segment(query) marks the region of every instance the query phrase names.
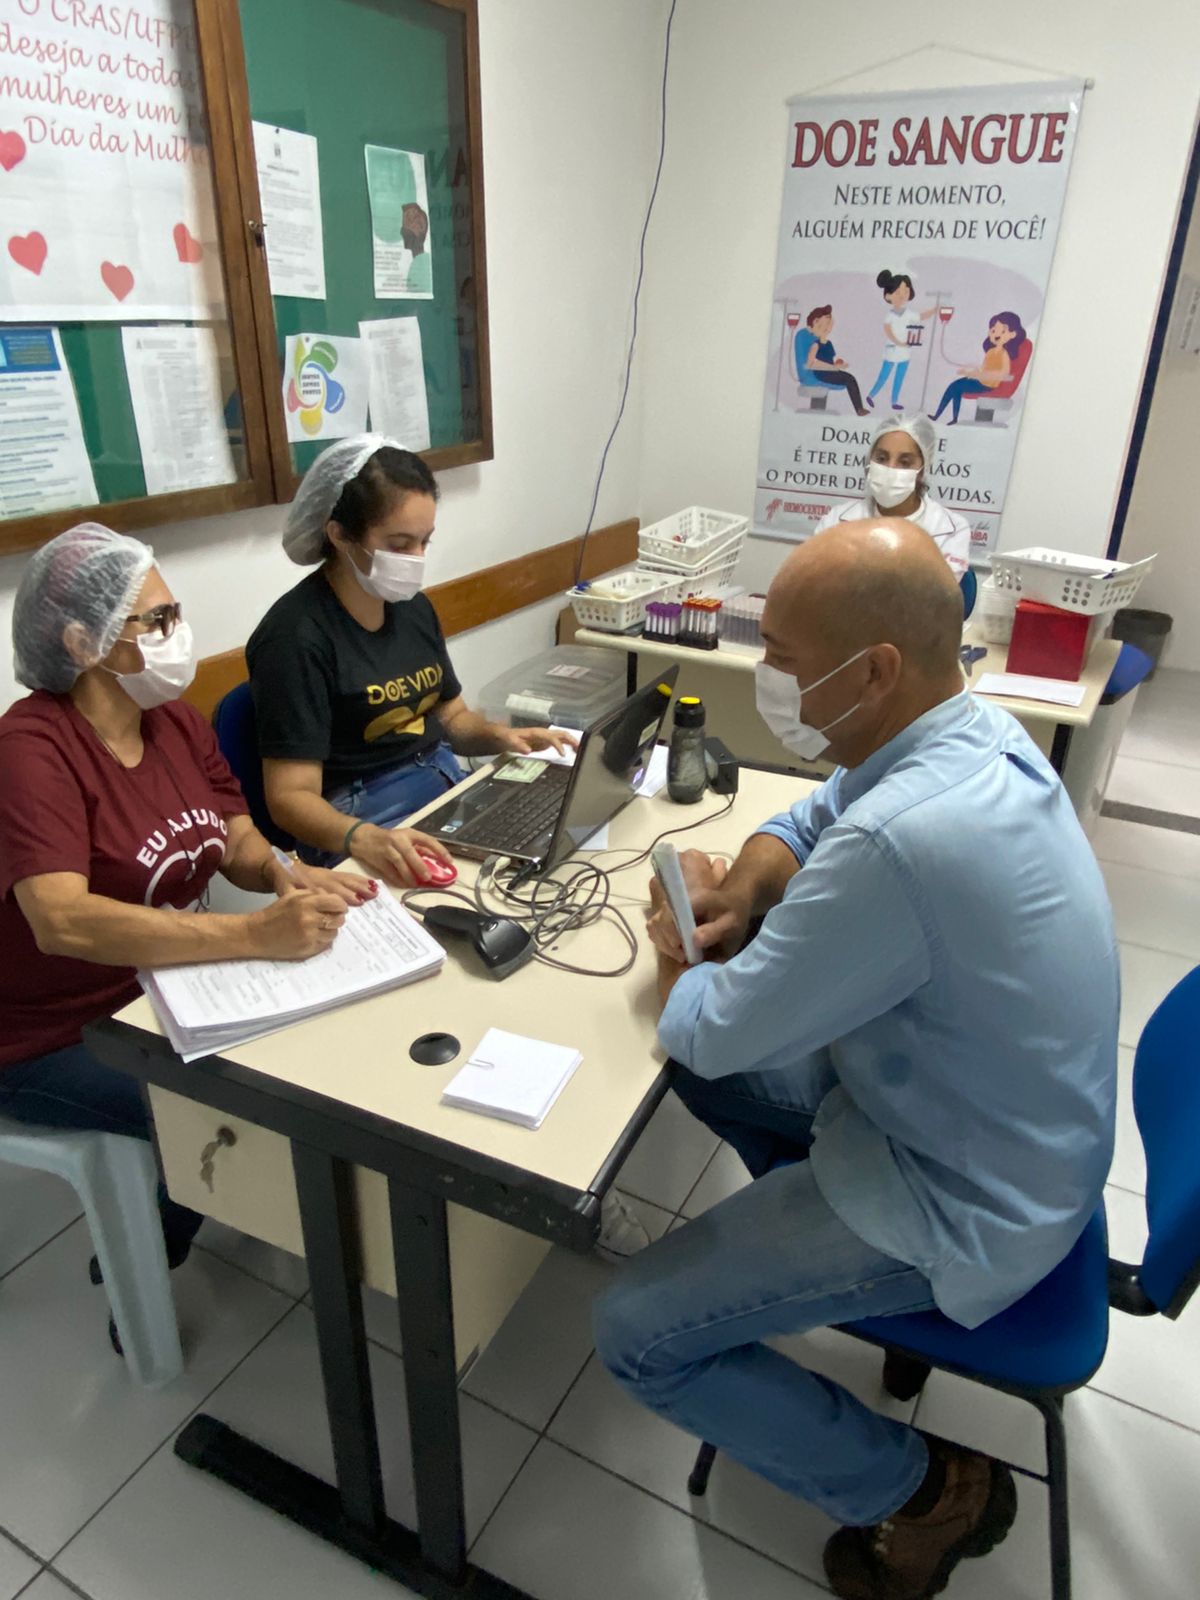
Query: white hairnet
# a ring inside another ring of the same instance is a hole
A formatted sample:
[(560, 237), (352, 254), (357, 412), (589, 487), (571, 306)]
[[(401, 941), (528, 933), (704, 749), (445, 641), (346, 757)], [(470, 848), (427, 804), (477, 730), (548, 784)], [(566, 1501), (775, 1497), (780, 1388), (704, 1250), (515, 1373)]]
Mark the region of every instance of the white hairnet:
[(93, 523), (84, 523), (64, 532), (39, 549), (26, 565), (16, 592), (13, 615), (14, 668), (17, 679), (28, 688), (66, 694), (82, 672), (108, 655), (129, 615), (142, 584), (153, 563), (153, 550), (146, 544)]
[(372, 456), (382, 447), (403, 448), (393, 439), (380, 433), (364, 433), (343, 439), (325, 449), (310, 466), (300, 484), (285, 520), (282, 545), (290, 559), (301, 566), (314, 564), (322, 558), (326, 526), (346, 484), (356, 477)]
[(872, 433), (867, 457), (880, 438), (887, 433), (895, 431), (903, 432), (911, 438), (922, 454), (926, 473), (931, 471), (937, 452), (938, 431), (932, 420), (923, 414), (907, 417), (891, 414), (878, 421)]

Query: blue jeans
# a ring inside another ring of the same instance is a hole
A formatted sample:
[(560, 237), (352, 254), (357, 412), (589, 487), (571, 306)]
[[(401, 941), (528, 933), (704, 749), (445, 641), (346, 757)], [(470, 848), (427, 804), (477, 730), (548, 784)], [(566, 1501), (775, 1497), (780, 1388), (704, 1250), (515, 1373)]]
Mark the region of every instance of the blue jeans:
[[(152, 1130), (138, 1080), (103, 1064), (81, 1043), (23, 1062), (0, 1068), (0, 1115), (28, 1124), (67, 1130), (99, 1131), (148, 1140)], [(160, 1183), (158, 1197), (169, 1263), (177, 1266), (185, 1256), (203, 1220), (202, 1215), (171, 1200)]]
[[(468, 776), (444, 740), (432, 749), (368, 779), (355, 780), (326, 794), (323, 798), (349, 818), (366, 821), (382, 827), (393, 827), (431, 801), (439, 798)], [(341, 853), (325, 852), (300, 843), (296, 850), (301, 859), (313, 866), (332, 867), (344, 858)]]
[(874, 1250), (841, 1222), (818, 1190), (807, 1156), (815, 1105), (806, 1108), (783, 1073), (749, 1074), (705, 1081), (676, 1066), (675, 1088), (691, 1111), (740, 1150), (755, 1180), (751, 1185), (633, 1257), (596, 1305), (596, 1345), (605, 1366), (634, 1398), (669, 1421), (712, 1443), (770, 1482), (815, 1504), (842, 1524), (871, 1525), (891, 1515), (917, 1490), (928, 1468), (928, 1447), (916, 1430), (874, 1412), (840, 1386), (768, 1347), (762, 1340), (875, 1316), (908, 1313), (933, 1307), (929, 1283), (917, 1269)]
[(873, 399), (885, 385), (889, 374), (893, 374), (891, 390), (891, 404), (894, 410), (900, 405), (901, 392), (909, 366), (909, 359), (896, 362), (890, 359), (883, 359), (878, 377), (867, 398)]
[(991, 393), (989, 386), (977, 380), (963, 377), (952, 381), (947, 387), (932, 420), (938, 420), (948, 403), (952, 406), (952, 422), (958, 422), (962, 399)]

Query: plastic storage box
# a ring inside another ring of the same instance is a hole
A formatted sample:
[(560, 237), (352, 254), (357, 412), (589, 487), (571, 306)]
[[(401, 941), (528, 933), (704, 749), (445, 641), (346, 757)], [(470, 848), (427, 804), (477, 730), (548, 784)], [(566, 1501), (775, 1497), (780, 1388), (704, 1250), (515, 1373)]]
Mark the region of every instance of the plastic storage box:
[(620, 704), (626, 698), (626, 660), (623, 652), (593, 646), (563, 645), (551, 648), (500, 675), (483, 689), (478, 698), (479, 709), (491, 720), (515, 726), (557, 725), (580, 730)]

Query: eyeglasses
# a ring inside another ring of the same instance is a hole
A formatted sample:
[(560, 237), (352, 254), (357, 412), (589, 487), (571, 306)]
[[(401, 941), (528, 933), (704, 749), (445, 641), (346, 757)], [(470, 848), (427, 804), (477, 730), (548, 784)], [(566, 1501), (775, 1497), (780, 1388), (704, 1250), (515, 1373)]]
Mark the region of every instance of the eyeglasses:
[(130, 615), (127, 619), (127, 623), (139, 623), (151, 631), (157, 630), (164, 639), (169, 639), (182, 618), (182, 606), (180, 602), (163, 603), (143, 613)]

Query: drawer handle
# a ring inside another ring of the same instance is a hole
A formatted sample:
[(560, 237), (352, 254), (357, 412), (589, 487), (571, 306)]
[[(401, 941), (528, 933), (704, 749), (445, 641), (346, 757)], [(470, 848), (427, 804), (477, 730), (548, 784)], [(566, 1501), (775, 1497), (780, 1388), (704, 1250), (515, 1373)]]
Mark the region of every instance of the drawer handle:
[(236, 1136), (232, 1129), (222, 1125), (217, 1131), (216, 1137), (205, 1146), (201, 1153), (200, 1177), (207, 1187), (210, 1193), (213, 1192), (214, 1163), (217, 1152), (223, 1147), (232, 1147), (236, 1142)]

